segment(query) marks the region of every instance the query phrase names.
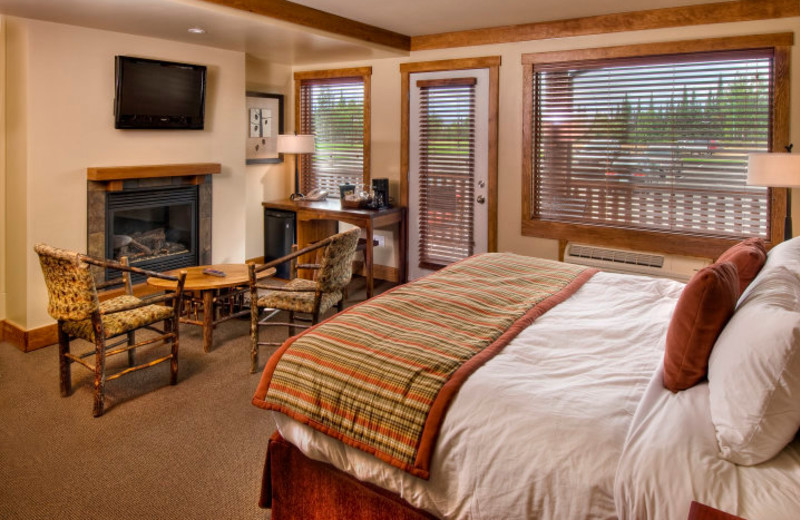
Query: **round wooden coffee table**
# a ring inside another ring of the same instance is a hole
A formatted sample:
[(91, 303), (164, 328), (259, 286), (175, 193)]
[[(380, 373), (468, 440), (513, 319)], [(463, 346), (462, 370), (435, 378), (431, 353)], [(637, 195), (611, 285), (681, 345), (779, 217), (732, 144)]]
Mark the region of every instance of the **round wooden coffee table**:
[[(203, 330), (203, 348), (206, 353), (211, 349), (213, 330), (217, 324), (250, 313), (249, 309), (241, 309), (241, 297), (248, 289), (248, 268), (246, 264), (217, 264), (181, 268), (168, 271), (164, 274), (176, 275), (182, 271), (186, 271), (187, 275), (184, 286), (185, 300), (189, 303), (185, 307), (185, 315), (181, 317), (181, 322), (202, 326)], [(163, 289), (175, 289), (176, 282), (155, 278), (148, 278), (147, 282), (150, 286)], [(271, 268), (258, 273), (259, 279), (275, 275), (275, 269)], [(205, 274), (204, 269), (213, 269), (225, 273), (224, 277)], [(202, 319), (198, 319), (198, 307), (201, 307)]]

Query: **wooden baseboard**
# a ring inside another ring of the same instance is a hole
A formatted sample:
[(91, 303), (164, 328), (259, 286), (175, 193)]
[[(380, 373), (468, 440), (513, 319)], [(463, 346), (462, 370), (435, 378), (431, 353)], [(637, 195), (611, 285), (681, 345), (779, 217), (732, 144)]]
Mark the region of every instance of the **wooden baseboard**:
[(52, 345), (58, 342), (57, 324), (53, 324), (26, 331), (15, 324), (3, 319), (0, 329), (2, 340), (11, 343), (24, 352), (28, 352)]

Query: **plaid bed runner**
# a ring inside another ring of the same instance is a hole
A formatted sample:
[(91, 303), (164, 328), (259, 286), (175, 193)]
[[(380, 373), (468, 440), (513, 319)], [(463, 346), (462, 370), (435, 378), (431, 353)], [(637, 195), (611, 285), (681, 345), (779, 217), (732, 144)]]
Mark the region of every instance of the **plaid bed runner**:
[(413, 474), (428, 479), (431, 454), (439, 425), (453, 396), (465, 378), (503, 348), (515, 336), (541, 314), (569, 296), (595, 273), (594, 269), (506, 253), (490, 253), (469, 258), (419, 280), (402, 286), (349, 309), (289, 340), (269, 359), (253, 401), (256, 406), (282, 413)]

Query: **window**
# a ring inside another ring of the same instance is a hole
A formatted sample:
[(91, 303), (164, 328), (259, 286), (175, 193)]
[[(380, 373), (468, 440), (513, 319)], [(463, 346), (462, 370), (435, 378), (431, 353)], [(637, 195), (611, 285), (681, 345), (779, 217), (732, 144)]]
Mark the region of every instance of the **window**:
[(339, 197), (339, 184), (352, 184), (369, 190), (369, 154), (370, 82), (371, 68), (364, 68), (306, 72), (295, 73), (297, 109), (296, 116), (301, 134), (315, 134), (315, 153), (302, 158), (301, 175), (302, 190), (305, 194), (316, 188), (326, 189), (330, 197)]
[(475, 141), (476, 77), (447, 79), (421, 80), (416, 83), (420, 90), (419, 117), (419, 265), (428, 269), (437, 269), (472, 255), (474, 243), (473, 233), (474, 215), (473, 209), (475, 162)]
[(728, 41), (722, 49), (670, 52), (669, 44), (654, 45), (647, 55), (625, 56), (619, 47), (588, 54), (581, 51), (560, 54), (557, 59), (547, 59), (549, 55), (528, 55), (526, 75), (529, 88), (525, 101), (530, 138), (526, 138), (528, 178), (523, 229), (526, 234), (566, 240), (612, 241), (636, 248), (712, 257), (729, 244), (744, 237), (760, 236), (768, 240), (776, 236), (775, 202), (783, 203), (786, 191), (746, 185), (747, 153), (780, 149), (786, 144), (787, 131), (778, 125), (786, 119), (776, 96), (779, 82), (777, 61), (784, 55), (773, 47), (730, 48), (736, 41)]

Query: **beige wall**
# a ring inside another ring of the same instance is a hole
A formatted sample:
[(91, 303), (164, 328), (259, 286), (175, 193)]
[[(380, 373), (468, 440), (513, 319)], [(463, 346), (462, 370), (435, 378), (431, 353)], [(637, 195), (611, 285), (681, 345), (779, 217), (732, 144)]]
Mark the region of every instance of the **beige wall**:
[[(52, 322), (46, 312), (46, 295), (43, 279), (32, 247), (37, 241), (80, 251), (86, 250), (86, 167), (201, 162), (221, 162), (223, 172), (213, 177), (213, 198), (212, 261), (217, 262), (242, 262), (245, 257), (246, 212), (244, 203), (247, 191), (244, 156), (246, 131), (245, 92), (245, 58), (243, 53), (40, 21), (8, 18), (8, 52), (8, 160), (7, 167), (9, 224), (7, 266), (8, 320), (26, 330)], [(114, 56), (119, 54), (203, 64), (209, 68), (206, 107), (206, 128), (202, 131), (114, 130), (113, 110), (114, 90)]]
[[(0, 128), (0, 162), (0, 265), (5, 266), (6, 250), (6, 144), (5, 138), (6, 134), (6, 111), (5, 80), (6, 76), (5, 55), (6, 28), (5, 17), (0, 14), (0, 93)], [(0, 319), (6, 319), (6, 282), (5, 269), (0, 267)]]
[[(278, 164), (258, 164), (246, 166), (246, 192), (244, 196), (247, 225), (245, 254), (247, 259), (257, 258), (264, 255), (263, 242), (263, 209), (261, 202), (285, 198), (293, 191), (293, 165), (292, 158)], [(246, 85), (248, 91), (252, 91), (284, 95), (284, 131), (288, 133), (293, 132), (292, 119), (293, 107), (291, 100), (293, 84), (291, 67), (284, 65), (272, 64), (248, 56), (246, 60)]]
[[(499, 189), (498, 250), (551, 258), (557, 258), (557, 241), (521, 236), (522, 93), (522, 76), (521, 55), (525, 53), (646, 43), (791, 31), (800, 32), (800, 18), (784, 19), (621, 33), (431, 51), (415, 52), (408, 58), (383, 60), (372, 62), (346, 62), (296, 68), (302, 70), (372, 65), (373, 69), (372, 84), (372, 177), (390, 177), (392, 194), (396, 197), (400, 179), (400, 83), (399, 64), (405, 62), (501, 55), (499, 117)], [(791, 111), (792, 137), (795, 143), (800, 142), (800, 114), (796, 108), (800, 100), (800, 50), (795, 49), (792, 58), (792, 79), (791, 98), (795, 101)], [(794, 205), (793, 214), (800, 216), (800, 193), (793, 197)]]
[(5, 96), (6, 108), (6, 137), (4, 141), (6, 149), (5, 180), (6, 228), (5, 255), (3, 264), (6, 283), (6, 301), (5, 318), (23, 325), (28, 302), (26, 272), (27, 254), (11, 254), (25, 247), (27, 213), (26, 178), (24, 173), (27, 169), (27, 120), (24, 109), (27, 105), (28, 51), (28, 36), (27, 27), (6, 20), (5, 30), (6, 70)]

